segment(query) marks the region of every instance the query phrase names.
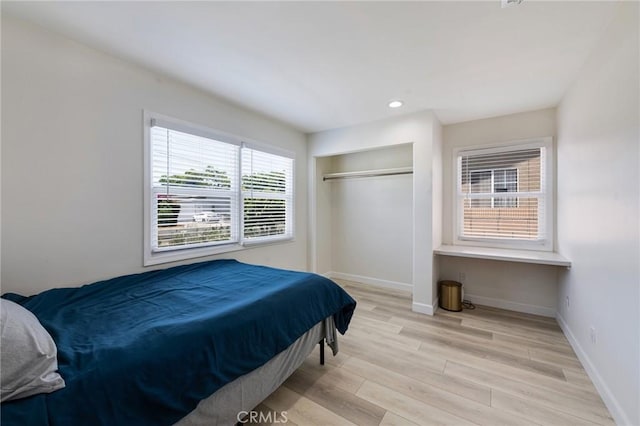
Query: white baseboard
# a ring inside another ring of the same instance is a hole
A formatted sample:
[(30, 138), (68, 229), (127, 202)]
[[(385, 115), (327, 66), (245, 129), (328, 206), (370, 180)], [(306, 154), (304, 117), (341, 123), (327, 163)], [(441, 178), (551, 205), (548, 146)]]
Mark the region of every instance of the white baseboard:
[(569, 326), (562, 316), (557, 312), (556, 319), (587, 373), (614, 419), (616, 424), (621, 425), (632, 425), (631, 421), (591, 361), (589, 357), (575, 337)]
[(438, 308), (437, 299), (436, 301), (433, 305), (429, 305), (417, 302), (413, 302), (412, 305), (412, 311), (415, 312), (425, 314), (432, 316), (434, 315)]
[(413, 285), (410, 284), (392, 281), (363, 276), (331, 271), (333, 272), (328, 272), (323, 275), (329, 278), (337, 279), (341, 279), (351, 281), (382, 287), (411, 292), (413, 291)]
[(505, 309), (520, 312), (527, 313), (549, 317), (556, 317), (556, 309), (537, 305), (532, 305), (509, 301), (508, 300), (498, 299), (481, 296), (471, 294), (464, 292), (464, 298), (474, 303), (482, 305)]
[[(380, 287), (404, 291), (412, 293), (414, 285), (405, 283), (398, 282), (351, 274), (332, 271), (321, 275), (334, 279), (340, 279), (362, 283)], [(434, 305), (429, 305), (417, 302), (412, 302), (412, 311), (433, 316), (438, 307), (438, 300), (436, 299)]]

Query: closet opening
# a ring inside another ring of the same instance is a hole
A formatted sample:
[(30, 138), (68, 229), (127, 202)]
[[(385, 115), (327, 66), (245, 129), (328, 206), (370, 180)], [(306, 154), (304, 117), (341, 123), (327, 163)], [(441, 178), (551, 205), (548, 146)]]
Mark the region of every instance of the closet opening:
[(413, 292), (413, 144), (403, 144), (364, 151), (315, 158), (316, 164), (316, 248), (316, 271), (333, 278)]

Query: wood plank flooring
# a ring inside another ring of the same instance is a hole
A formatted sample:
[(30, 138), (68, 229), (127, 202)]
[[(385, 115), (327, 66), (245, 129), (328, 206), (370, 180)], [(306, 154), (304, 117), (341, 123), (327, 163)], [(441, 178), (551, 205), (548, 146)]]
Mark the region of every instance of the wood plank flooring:
[(317, 349), (290, 378), (256, 409), (265, 413), (286, 411), (288, 425), (563, 425), (614, 425), (613, 420), (554, 319), (479, 306), (475, 309), (456, 313), (439, 310), (433, 318), (412, 312), (410, 294), (344, 281), (337, 281), (359, 302), (349, 332), (339, 338), (340, 353), (333, 358), (328, 351), (325, 366), (320, 366)]

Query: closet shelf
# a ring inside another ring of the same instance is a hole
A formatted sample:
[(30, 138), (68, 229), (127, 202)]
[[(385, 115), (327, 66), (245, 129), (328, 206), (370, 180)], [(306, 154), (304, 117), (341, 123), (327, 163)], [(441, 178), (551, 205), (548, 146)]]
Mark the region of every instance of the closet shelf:
[(379, 169), (359, 171), (349, 172), (328, 173), (323, 175), (323, 181), (329, 180), (342, 179), (354, 178), (367, 177), (372, 177), (394, 175), (413, 174), (413, 167), (399, 167), (397, 168)]

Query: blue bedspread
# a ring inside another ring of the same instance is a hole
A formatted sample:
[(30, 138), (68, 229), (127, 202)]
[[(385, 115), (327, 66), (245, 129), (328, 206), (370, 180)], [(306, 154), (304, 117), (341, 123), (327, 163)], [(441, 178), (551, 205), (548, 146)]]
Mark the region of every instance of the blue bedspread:
[(66, 382), (66, 387), (56, 392), (1, 404), (2, 426), (25, 425), (170, 425), (192, 411), (199, 402), (227, 383), (257, 368), (286, 348), (315, 324), (333, 314), (338, 331), (346, 332), (356, 302), (335, 283), (318, 275), (244, 264), (233, 260), (218, 260), (116, 278), (77, 288), (53, 289), (28, 298), (10, 294), (3, 296), (19, 303), (34, 313), (57, 343), (59, 370)]

